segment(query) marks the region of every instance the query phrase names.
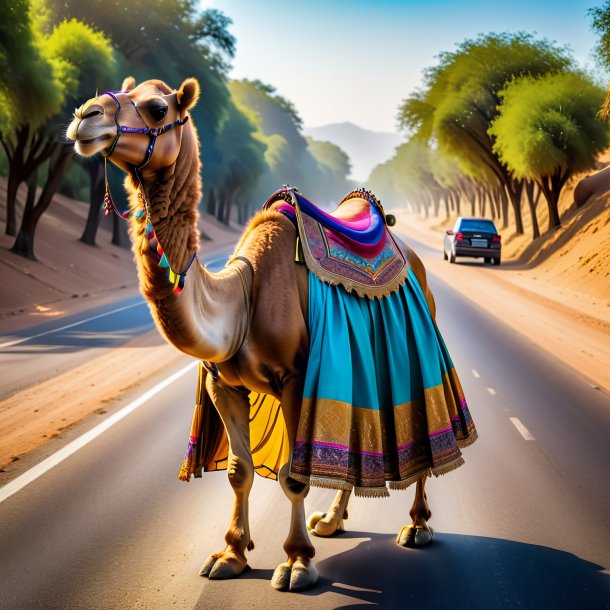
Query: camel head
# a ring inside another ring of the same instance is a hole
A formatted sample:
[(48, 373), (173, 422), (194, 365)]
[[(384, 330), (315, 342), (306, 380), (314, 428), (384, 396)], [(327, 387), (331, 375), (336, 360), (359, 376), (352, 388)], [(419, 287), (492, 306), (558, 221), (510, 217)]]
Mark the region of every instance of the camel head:
[(103, 93), (87, 101), (75, 111), (74, 118), (67, 129), (67, 137), (75, 143), (75, 149), (78, 154), (87, 157), (100, 153), (126, 172), (131, 173), (134, 168), (140, 168), (147, 173), (153, 173), (172, 165), (179, 155), (187, 111), (194, 106), (199, 96), (199, 83), (193, 78), (186, 79), (178, 90), (173, 90), (160, 80), (148, 80), (137, 86), (133, 77), (124, 79), (120, 92)]

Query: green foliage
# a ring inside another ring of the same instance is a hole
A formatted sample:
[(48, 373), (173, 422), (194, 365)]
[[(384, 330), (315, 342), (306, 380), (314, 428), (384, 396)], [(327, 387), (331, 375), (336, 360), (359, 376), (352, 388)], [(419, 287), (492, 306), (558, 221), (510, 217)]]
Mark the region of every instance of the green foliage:
[(610, 0), (606, 0), (602, 6), (589, 9), (587, 12), (591, 20), (591, 28), (598, 34), (599, 38), (597, 42), (595, 50), (598, 58), (606, 70), (610, 70)]
[(350, 158), (339, 146), (327, 141), (319, 141), (307, 136), (306, 140), (309, 152), (317, 164), (317, 171), (320, 175), (316, 191), (312, 195), (320, 201), (335, 202), (341, 198), (344, 194), (353, 189), (354, 185), (347, 178), (351, 170)]
[(533, 76), (562, 71), (568, 68), (572, 61), (566, 48), (557, 46), (546, 40), (537, 40), (527, 33), (510, 33), (481, 35), (473, 40), (467, 40), (460, 44), (455, 52), (441, 54), (438, 65), (425, 71), (424, 88), (405, 100), (399, 111), (399, 122), (401, 127), (412, 130), (421, 139), (436, 142), (441, 153), (456, 158), (462, 172), (478, 179), (489, 179), (499, 174), (498, 161), (492, 150), (493, 143), (488, 133), (489, 126), (497, 115), (500, 102), (499, 92), (511, 81), (526, 76)]
[(258, 182), (257, 187), (246, 194), (260, 203), (269, 195), (283, 184), (297, 185), (301, 191), (320, 203), (331, 203), (352, 187), (347, 178), (349, 171), (349, 161), (345, 153), (331, 143), (307, 140), (301, 132), (302, 122), (292, 103), (276, 93), (274, 88), (259, 81), (237, 80), (229, 84), (232, 98), (237, 107), (250, 117), (256, 128), (255, 137), (266, 145), (265, 158), (267, 170)]
[(100, 32), (97, 32), (89, 26), (73, 18), (62, 22), (53, 28), (50, 34), (42, 39), (40, 43), (41, 52), (53, 65), (55, 78), (62, 87), (64, 96), (72, 99), (76, 99), (88, 94), (92, 95), (98, 87), (116, 77), (114, 57), (110, 40)]
[(535, 78), (531, 77), (519, 79), (509, 84), (500, 94), (502, 102), (499, 115), (490, 128), (490, 133), (495, 139), (494, 151), (500, 158), (518, 177), (538, 179), (542, 176), (579, 172), (593, 167), (596, 155), (608, 145), (608, 127), (596, 118), (597, 112), (605, 97), (604, 91), (591, 82), (587, 77), (578, 73), (564, 73)]
[(41, 52), (30, 18), (29, 3), (25, 0), (16, 0), (4, 11), (0, 24), (0, 113), (2, 134), (7, 139), (15, 128), (27, 122), (34, 128), (38, 127), (59, 111), (63, 100), (63, 92), (56, 79), (52, 64)]

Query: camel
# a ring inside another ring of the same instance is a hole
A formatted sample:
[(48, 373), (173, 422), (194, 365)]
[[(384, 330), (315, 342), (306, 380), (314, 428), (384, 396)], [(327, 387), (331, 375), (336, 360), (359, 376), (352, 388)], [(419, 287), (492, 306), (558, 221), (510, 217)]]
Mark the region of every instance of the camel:
[[(247, 567), (246, 551), (253, 549), (248, 520), (248, 498), (254, 475), (249, 439), (249, 406), (246, 388), (280, 400), (291, 454), (298, 424), (309, 345), (307, 325), (308, 287), (306, 266), (294, 263), (296, 228), (286, 216), (272, 209), (261, 212), (251, 221), (224, 270), (212, 274), (196, 257), (200, 242), (197, 224), (201, 189), (199, 143), (193, 122), (188, 120), (188, 112), (199, 99), (199, 84), (190, 77), (175, 91), (159, 80), (149, 80), (137, 86), (133, 77), (126, 78), (120, 92), (103, 93), (87, 101), (76, 110), (66, 135), (73, 141), (77, 154), (87, 157), (100, 153), (126, 172), (130, 206), (130, 230), (141, 292), (148, 302), (159, 331), (173, 346), (194, 358), (216, 364), (216, 374), (205, 377), (205, 388), (224, 424), (228, 438), (228, 478), (235, 497), (224, 549), (208, 557), (199, 573), (212, 579), (235, 578)], [(315, 551), (307, 531), (304, 501), (310, 486), (289, 476), (289, 463), (284, 463), (276, 476), (292, 507), (290, 526), (284, 547), (288, 559), (276, 567), (270, 584), (277, 590), (299, 591), (314, 585), (318, 574), (312, 561)], [(433, 538), (428, 522), (431, 516), (425, 493), (426, 476), (421, 476), (416, 483), (415, 499), (410, 512), (412, 523), (403, 527), (396, 541), (402, 546), (425, 547)], [(316, 535), (330, 536), (342, 529), (351, 490), (341, 489), (326, 513), (312, 515), (309, 525)], [(434, 301), (426, 283), (424, 266), (409, 248), (409, 260), (434, 316)], [(170, 271), (170, 282), (166, 270), (151, 253), (155, 243), (151, 238), (151, 226)]]

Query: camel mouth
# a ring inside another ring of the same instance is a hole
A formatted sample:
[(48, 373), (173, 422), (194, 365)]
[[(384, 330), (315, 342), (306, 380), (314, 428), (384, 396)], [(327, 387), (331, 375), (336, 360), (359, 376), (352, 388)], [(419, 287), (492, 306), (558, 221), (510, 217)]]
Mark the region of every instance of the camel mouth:
[(113, 134), (105, 134), (91, 138), (81, 139), (80, 137), (75, 141), (74, 145), (76, 152), (83, 156), (91, 156), (104, 150), (113, 137)]
[(105, 134), (105, 135), (98, 136), (94, 138), (84, 139), (78, 139), (77, 142), (78, 143), (82, 145), (88, 146), (93, 145), (104, 140), (112, 137), (113, 136), (109, 134)]

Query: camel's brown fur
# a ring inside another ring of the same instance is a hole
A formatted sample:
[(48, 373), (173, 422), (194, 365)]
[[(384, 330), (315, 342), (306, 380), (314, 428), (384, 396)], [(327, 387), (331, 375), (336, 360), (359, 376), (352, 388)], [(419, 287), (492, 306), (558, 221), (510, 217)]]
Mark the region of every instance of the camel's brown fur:
[[(220, 377), (216, 382), (208, 374), (205, 388), (221, 417), (229, 439), (228, 477), (235, 494), (233, 514), (225, 537), (227, 548), (209, 557), (200, 573), (214, 579), (237, 576), (246, 566), (245, 550), (253, 548), (248, 525), (248, 497), (254, 473), (249, 444), (249, 389), (268, 394), (280, 399), (291, 449), (297, 429), (308, 350), (307, 315), (307, 268), (294, 262), (295, 228), (286, 217), (271, 210), (254, 216), (224, 271), (212, 275), (197, 260), (187, 275), (183, 293), (173, 294), (165, 272), (149, 254), (151, 248), (142, 223), (131, 220), (133, 246), (142, 294), (146, 297), (158, 327), (172, 345), (196, 358), (217, 363)], [(173, 271), (182, 271), (199, 245), (197, 208), (201, 194), (199, 144), (192, 121), (159, 137), (151, 160), (141, 171), (142, 189), (148, 201), (152, 224)], [(277, 567), (271, 584), (278, 589), (299, 590), (313, 584), (318, 576), (310, 560), (315, 555), (306, 530), (303, 502), (309, 488), (289, 477), (287, 464), (280, 469), (279, 481), (293, 507), (289, 534), (284, 546), (289, 559)], [(167, 103), (168, 109), (162, 125), (184, 117), (199, 95), (198, 83), (188, 78), (176, 93), (156, 79), (135, 86), (133, 79), (125, 79), (121, 101), (120, 124), (136, 127), (152, 126), (152, 120), (146, 109), (148, 103)], [(108, 95), (88, 100), (77, 112), (67, 132), (80, 155), (106, 154), (117, 132), (113, 117), (117, 107)], [(149, 138), (138, 135), (122, 135), (109, 159), (132, 175), (126, 182), (132, 211), (142, 204), (134, 185), (132, 168), (143, 161)], [(426, 291), (423, 268), (414, 254), (410, 253), (415, 271)], [(139, 105), (140, 116), (126, 98), (126, 94)], [(335, 532), (337, 524), (327, 523), (326, 534)], [(348, 501), (343, 495), (336, 505), (344, 507)]]

